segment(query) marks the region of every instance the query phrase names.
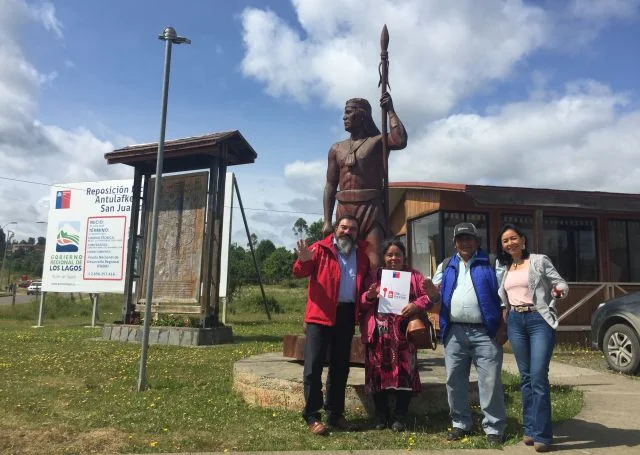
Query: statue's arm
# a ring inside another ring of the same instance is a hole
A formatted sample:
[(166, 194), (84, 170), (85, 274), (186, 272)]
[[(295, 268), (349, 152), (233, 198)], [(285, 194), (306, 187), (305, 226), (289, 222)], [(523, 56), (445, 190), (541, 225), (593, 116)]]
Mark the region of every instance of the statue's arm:
[(390, 110), (388, 114), (389, 118), (389, 122), (390, 130), (388, 134), (388, 139), (389, 149), (394, 150), (400, 150), (405, 148), (407, 144), (408, 136), (405, 128), (403, 124), (397, 115), (394, 110)]
[(334, 209), (340, 173), (339, 167), (337, 162), (335, 146), (332, 146), (329, 152), (328, 157), (327, 174), (323, 197), (324, 218), (323, 233), (327, 236), (332, 230), (332, 217)]
[(388, 111), (389, 128), (389, 132), (387, 136), (387, 141), (390, 150), (398, 150), (406, 148), (408, 138), (406, 130), (403, 124), (395, 111), (392, 99), (389, 93), (385, 92), (380, 99), (380, 104), (382, 109)]

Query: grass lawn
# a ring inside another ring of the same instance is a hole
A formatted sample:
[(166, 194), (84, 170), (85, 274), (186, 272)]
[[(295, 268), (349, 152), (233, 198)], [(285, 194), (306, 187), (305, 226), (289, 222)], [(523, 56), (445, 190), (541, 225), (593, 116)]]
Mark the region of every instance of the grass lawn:
[[(0, 364), (0, 453), (40, 454), (45, 453), (221, 451), (245, 450), (427, 449), (486, 446), (485, 438), (479, 434), (459, 443), (447, 443), (445, 439), (448, 423), (447, 415), (415, 416), (408, 432), (396, 434), (389, 430), (331, 434), (327, 439), (310, 435), (298, 412), (250, 407), (232, 391), (232, 368), (235, 361), (255, 354), (281, 350), (282, 334), (301, 332), (305, 290), (300, 288), (268, 287), (266, 293), (276, 301), (280, 311), (268, 322), (255, 296), (257, 289), (245, 289), (227, 318), (233, 326), (235, 344), (194, 348), (170, 346), (150, 346), (147, 370), (149, 389), (141, 394), (136, 392), (140, 346), (99, 340), (100, 329), (83, 328), (90, 322), (91, 308), (87, 299), (73, 303), (61, 298), (51, 300), (45, 313), (44, 328), (31, 328), (36, 319), (37, 305), (31, 303), (0, 309), (0, 328), (3, 337)], [(568, 388), (554, 387), (552, 394), (554, 421), (566, 420), (576, 414), (582, 406), (582, 393)], [(516, 377), (504, 374), (505, 392), (508, 405), (510, 443), (520, 440), (520, 399)], [(112, 321), (119, 318), (120, 296), (103, 296), (101, 300), (100, 321)], [(348, 416), (365, 423), (364, 415)]]

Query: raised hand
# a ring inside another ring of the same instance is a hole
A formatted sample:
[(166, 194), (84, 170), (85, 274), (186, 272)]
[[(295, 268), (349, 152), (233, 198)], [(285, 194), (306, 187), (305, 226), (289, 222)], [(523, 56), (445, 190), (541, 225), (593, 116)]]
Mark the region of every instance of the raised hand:
[(381, 97), (380, 100), (380, 104), (381, 108), (387, 111), (394, 111), (394, 108), (392, 99), (389, 93), (385, 92)]
[(560, 289), (559, 287), (555, 286), (552, 290), (552, 294), (554, 298), (563, 298), (564, 296), (564, 290)]
[(407, 318), (411, 316), (419, 311), (418, 307), (412, 302), (411, 302), (407, 304), (407, 305), (403, 307), (401, 311), (401, 315), (405, 318)]
[(366, 295), (366, 299), (369, 300), (375, 300), (378, 296), (378, 291), (377, 284), (373, 282), (367, 291)]
[(312, 253), (309, 248), (305, 239), (299, 239), (297, 242), (297, 246), (296, 251), (298, 258), (299, 262), (306, 262), (312, 260)]

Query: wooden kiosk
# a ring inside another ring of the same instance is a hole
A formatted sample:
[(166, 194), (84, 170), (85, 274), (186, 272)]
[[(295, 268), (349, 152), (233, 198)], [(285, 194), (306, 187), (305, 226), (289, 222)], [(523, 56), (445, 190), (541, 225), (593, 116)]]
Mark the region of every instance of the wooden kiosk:
[[(220, 327), (218, 297), (220, 277), (222, 223), (227, 166), (255, 163), (257, 154), (239, 131), (228, 131), (167, 141), (165, 143), (157, 246), (152, 307), (154, 313), (173, 313), (200, 314), (202, 329)], [(134, 177), (124, 297), (122, 311), (122, 324), (129, 324), (137, 322), (144, 307), (144, 278), (141, 271), (145, 270), (145, 260), (147, 256), (151, 209), (153, 205), (153, 190), (158, 144), (149, 143), (124, 147), (105, 154), (107, 164), (124, 164), (134, 167)]]

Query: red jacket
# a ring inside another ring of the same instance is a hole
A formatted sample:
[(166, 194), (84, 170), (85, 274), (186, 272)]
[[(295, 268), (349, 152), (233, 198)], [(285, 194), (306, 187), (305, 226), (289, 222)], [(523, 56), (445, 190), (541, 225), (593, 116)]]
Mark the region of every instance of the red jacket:
[[(313, 323), (330, 326), (334, 325), (336, 320), (336, 313), (339, 290), (340, 268), (333, 241), (333, 233), (323, 239), (311, 245), (312, 259), (305, 262), (295, 261), (293, 268), (293, 275), (298, 278), (309, 277), (308, 294), (304, 322)], [(367, 242), (359, 241), (356, 251), (356, 295), (355, 313), (357, 317), (360, 297), (364, 289), (365, 279), (369, 271), (369, 260), (366, 252)]]

